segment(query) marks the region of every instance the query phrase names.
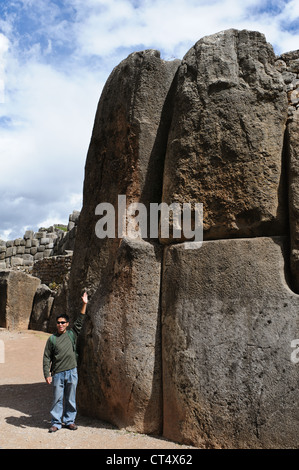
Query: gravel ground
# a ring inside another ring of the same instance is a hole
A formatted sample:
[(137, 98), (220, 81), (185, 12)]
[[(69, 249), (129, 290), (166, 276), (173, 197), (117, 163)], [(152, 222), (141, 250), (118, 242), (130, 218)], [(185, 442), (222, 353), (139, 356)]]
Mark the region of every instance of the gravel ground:
[[(48, 433), (48, 429), (51, 425), (49, 411), (52, 398), (52, 387), (45, 383), (42, 372), (42, 355), (48, 334), (31, 330), (18, 332), (13, 332), (0, 328), (0, 445), (1, 449), (192, 449), (192, 447), (180, 445), (164, 439), (120, 430), (111, 425), (101, 421), (78, 415), (76, 422), (78, 428), (75, 432), (64, 428), (55, 433)], [(4, 357), (1, 353), (4, 348)]]

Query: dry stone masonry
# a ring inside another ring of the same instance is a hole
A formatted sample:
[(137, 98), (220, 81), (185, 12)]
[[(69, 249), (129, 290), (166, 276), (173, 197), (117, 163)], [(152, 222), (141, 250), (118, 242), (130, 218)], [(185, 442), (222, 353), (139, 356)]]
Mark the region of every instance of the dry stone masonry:
[[(80, 353), (78, 399), (81, 411), (134, 431), (161, 433), (164, 437), (201, 447), (232, 448), (283, 448), (298, 447), (299, 369), (291, 359), (292, 341), (298, 337), (299, 287), (299, 254), (298, 77), (299, 50), (276, 57), (271, 46), (260, 32), (228, 30), (201, 39), (188, 51), (182, 61), (165, 62), (157, 51), (150, 50), (132, 54), (112, 71), (100, 98), (86, 162), (83, 205), (78, 226), (69, 285), (68, 309), (72, 315), (79, 307), (78, 293), (86, 286), (90, 294), (87, 319), (80, 340)], [(94, 210), (100, 202), (110, 202), (117, 209), (117, 196), (126, 195), (127, 203), (142, 202), (148, 207), (150, 202), (203, 202), (204, 241), (201, 248), (190, 249), (183, 238), (137, 239), (124, 238), (98, 239), (94, 231), (98, 218)]]
[(72, 262), (72, 254), (68, 254), (66, 255), (62, 255), (47, 257), (44, 258), (35, 262), (32, 271), (32, 275), (39, 278), (43, 284), (45, 284), (54, 288), (58, 285), (62, 283), (64, 279), (70, 271)]
[(35, 262), (52, 256), (70, 254), (73, 250), (77, 227), (77, 224), (80, 213), (76, 210), (69, 217), (69, 221), (68, 225), (55, 225), (48, 228), (40, 228), (38, 232), (27, 230), (22, 238), (6, 241), (0, 240), (0, 270), (8, 268), (19, 267), (29, 268), (33, 266)]
[(67, 310), (66, 299), (66, 286), (72, 262), (72, 255), (80, 212), (74, 211), (69, 217), (68, 225), (55, 225), (47, 229), (42, 228), (37, 232), (28, 230), (22, 238), (5, 242), (0, 240), (0, 327), (15, 329), (28, 328), (52, 332), (55, 331), (55, 321), (52, 317)]

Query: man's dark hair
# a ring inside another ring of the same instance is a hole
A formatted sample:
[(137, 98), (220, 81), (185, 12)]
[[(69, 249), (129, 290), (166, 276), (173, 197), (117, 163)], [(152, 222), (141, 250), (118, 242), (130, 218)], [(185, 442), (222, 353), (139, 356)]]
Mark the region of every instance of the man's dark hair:
[(64, 318), (68, 323), (69, 321), (69, 316), (66, 314), (60, 314), (62, 315), (58, 315), (56, 318), (56, 323), (59, 318)]

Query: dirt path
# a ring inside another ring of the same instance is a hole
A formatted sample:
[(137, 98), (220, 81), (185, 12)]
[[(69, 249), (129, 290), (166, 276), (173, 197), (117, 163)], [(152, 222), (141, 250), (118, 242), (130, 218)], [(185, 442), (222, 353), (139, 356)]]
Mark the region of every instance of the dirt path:
[[(52, 397), (52, 388), (45, 383), (42, 373), (42, 357), (45, 344), (48, 334), (41, 332), (33, 331), (11, 332), (0, 328), (0, 448), (5, 449), (187, 449), (191, 447), (181, 445), (162, 439), (119, 430), (113, 426), (103, 422), (78, 415), (76, 422), (79, 430), (75, 431), (63, 429), (53, 434), (47, 433), (50, 426), (50, 417), (49, 413)], [(4, 348), (4, 357), (1, 353)]]

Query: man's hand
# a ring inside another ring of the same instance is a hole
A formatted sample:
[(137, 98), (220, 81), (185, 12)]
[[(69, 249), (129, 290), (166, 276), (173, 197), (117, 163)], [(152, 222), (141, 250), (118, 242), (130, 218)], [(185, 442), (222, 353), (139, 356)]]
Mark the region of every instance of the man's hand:
[(83, 296), (82, 297), (83, 304), (81, 310), (81, 314), (85, 314), (86, 308), (88, 301), (88, 297), (87, 292), (84, 292)]
[(50, 376), (46, 378), (47, 385), (48, 383), (50, 385), (52, 382), (52, 377)]

